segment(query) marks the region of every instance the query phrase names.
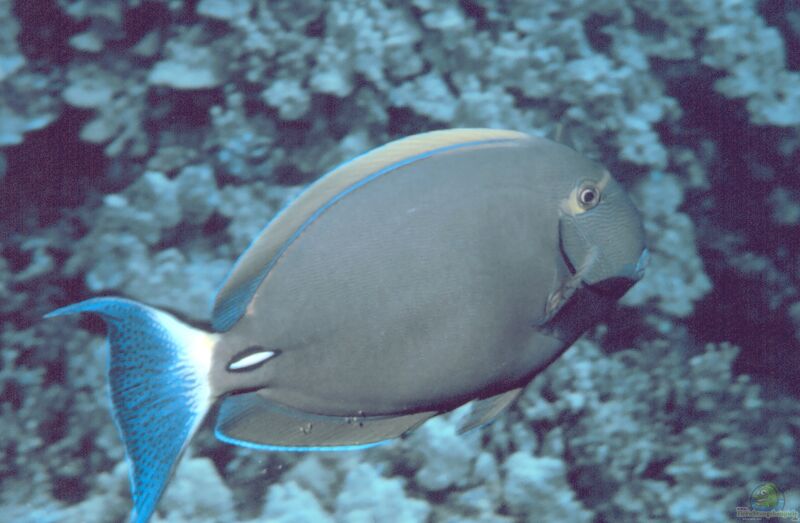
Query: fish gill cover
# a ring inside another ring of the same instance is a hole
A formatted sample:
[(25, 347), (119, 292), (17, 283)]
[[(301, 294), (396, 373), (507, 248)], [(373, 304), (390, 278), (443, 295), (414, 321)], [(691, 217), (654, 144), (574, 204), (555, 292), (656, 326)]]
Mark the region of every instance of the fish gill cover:
[(432, 420), (406, 439), (365, 452), (332, 455), (264, 453), (222, 445), (203, 427), (161, 503), (154, 521), (397, 521), (463, 522), (544, 521), (730, 521), (757, 484), (770, 482), (784, 489), (787, 509), (800, 505), (797, 386), (800, 355), (800, 3), (790, 0), (572, 0), (560, 2), (338, 0), (334, 1), (178, 0), (0, 0), (0, 512), (4, 521), (122, 522), (128, 515), (126, 464), (107, 406), (101, 323), (75, 319), (73, 327), (39, 318), (57, 306), (99, 294), (120, 294), (171, 310), (190, 320), (207, 321), (213, 294), (236, 258), (270, 218), (306, 184), (335, 165), (391, 139), (435, 128), (486, 126), (546, 135), (564, 123), (578, 149), (604, 163), (631, 192), (643, 215), (652, 259), (645, 278), (623, 300), (623, 306), (533, 381), (514, 408), (482, 431), (456, 435), (463, 411)]

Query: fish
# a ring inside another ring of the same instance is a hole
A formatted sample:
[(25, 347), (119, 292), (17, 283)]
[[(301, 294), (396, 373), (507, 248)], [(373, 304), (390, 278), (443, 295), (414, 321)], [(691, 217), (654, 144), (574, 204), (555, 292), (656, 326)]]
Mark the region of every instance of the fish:
[(131, 522), (149, 521), (183, 453), (212, 406), (219, 404), (214, 431), (220, 441), (253, 449), (277, 451), (363, 450), (404, 436), (429, 419), (472, 401), (472, 409), (458, 430), (463, 433), (491, 422), (517, 400), (526, 385), (607, 313), (644, 272), (648, 257), (640, 214), (624, 190), (608, 170), (561, 143), (515, 131), (488, 129), (449, 129), (418, 134), (394, 141), (348, 161), (314, 182), (272, 219), (235, 263), (215, 298), (208, 330), (192, 326), (169, 313), (122, 297), (97, 297), (57, 309), (46, 318), (87, 312), (106, 321), (111, 409), (129, 462), (132, 499)]

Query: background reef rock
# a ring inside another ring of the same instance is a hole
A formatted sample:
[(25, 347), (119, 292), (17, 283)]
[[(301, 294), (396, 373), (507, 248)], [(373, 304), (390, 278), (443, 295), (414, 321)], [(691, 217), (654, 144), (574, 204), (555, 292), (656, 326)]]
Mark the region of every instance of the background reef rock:
[(117, 293), (169, 308), (192, 320), (207, 320), (212, 296), (235, 258), (267, 221), (304, 186), (338, 163), (400, 135), (454, 126), (490, 126), (546, 134), (563, 122), (580, 150), (608, 165), (632, 193), (643, 213), (653, 258), (647, 277), (627, 295), (619, 309), (534, 381), (514, 409), (484, 430), (457, 437), (453, 428), (462, 411), (432, 422), (407, 439), (364, 452), (327, 455), (253, 452), (220, 444), (203, 428), (161, 504), (155, 521), (408, 522), (616, 521), (730, 521), (758, 482), (773, 481), (785, 490), (787, 509), (800, 507), (798, 374), (800, 346), (800, 2), (793, 0), (566, 0), (558, 2), (486, 0), (199, 0), (0, 0), (0, 512), (8, 522), (125, 522), (129, 504), (122, 450), (106, 407), (101, 325), (89, 319), (43, 323), (40, 315), (60, 305), (101, 293)]

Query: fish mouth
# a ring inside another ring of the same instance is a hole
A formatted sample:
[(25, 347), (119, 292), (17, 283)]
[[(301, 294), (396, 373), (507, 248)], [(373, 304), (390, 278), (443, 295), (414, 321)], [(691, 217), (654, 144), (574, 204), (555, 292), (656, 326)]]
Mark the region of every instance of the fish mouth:
[(592, 292), (599, 295), (616, 300), (622, 297), (622, 296), (639, 280), (624, 276), (609, 278), (600, 282), (585, 286)]
[[(616, 275), (604, 279), (595, 283), (590, 284), (584, 281), (584, 284), (591, 290), (604, 296), (620, 298), (634, 284), (642, 279), (650, 262), (650, 253), (648, 249), (644, 247), (635, 263), (625, 263)], [(572, 276), (577, 276), (579, 269), (575, 265), (568, 254), (564, 245), (563, 236), (559, 237), (559, 251), (564, 264)], [(600, 253), (596, 253), (600, 257), (604, 256)], [(595, 263), (600, 262), (599, 258)]]
[(603, 296), (612, 298), (616, 300), (620, 298), (636, 283), (643, 278), (646, 269), (649, 264), (650, 254), (647, 248), (644, 248), (635, 264), (626, 264), (618, 275), (586, 286), (592, 291)]

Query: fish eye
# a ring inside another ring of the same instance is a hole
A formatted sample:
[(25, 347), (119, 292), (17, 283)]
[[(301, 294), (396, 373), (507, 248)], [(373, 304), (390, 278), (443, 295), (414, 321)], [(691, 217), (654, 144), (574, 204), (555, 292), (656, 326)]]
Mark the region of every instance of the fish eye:
[(584, 183), (580, 188), (578, 192), (578, 201), (581, 207), (586, 210), (593, 208), (600, 202), (600, 191), (594, 184), (588, 183)]

